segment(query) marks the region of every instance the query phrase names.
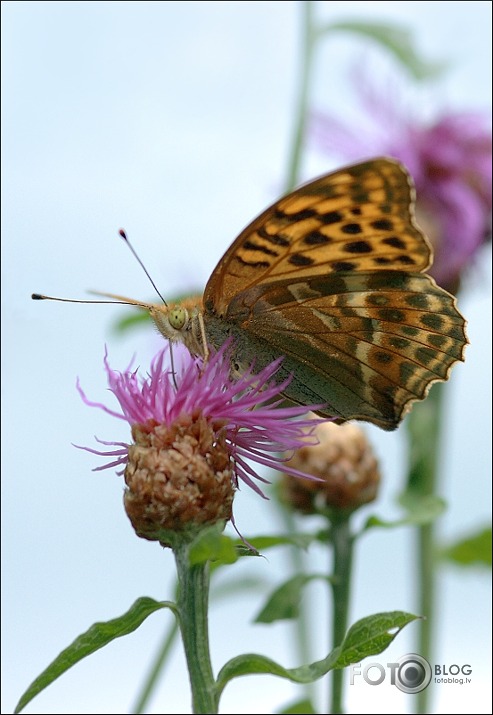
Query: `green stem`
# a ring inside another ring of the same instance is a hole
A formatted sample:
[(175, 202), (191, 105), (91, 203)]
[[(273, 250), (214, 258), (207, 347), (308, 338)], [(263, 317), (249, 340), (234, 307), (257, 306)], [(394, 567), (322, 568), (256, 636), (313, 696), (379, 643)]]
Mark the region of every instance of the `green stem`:
[(174, 552), (178, 576), (178, 598), (177, 602), (181, 632), (190, 679), (192, 694), (193, 713), (197, 713), (215, 715), (218, 711), (218, 700), (212, 668), (209, 648), (208, 625), (209, 577), (209, 564), (189, 565), (189, 544), (183, 542), (174, 546)]
[[(309, 610), (306, 606), (306, 599), (309, 594), (305, 594), (303, 601), (300, 605), (298, 616), (293, 623), (295, 632), (298, 662), (305, 663), (309, 663), (313, 660), (311, 651), (311, 647)], [(299, 547), (293, 547), (289, 549), (290, 570), (293, 574), (302, 575), (306, 573), (306, 561), (304, 552)], [(296, 533), (297, 527), (293, 513), (287, 508), (281, 508), (281, 514), (283, 527), (287, 533)], [(314, 683), (308, 683), (303, 686), (306, 692), (307, 698), (311, 699), (315, 691)]]
[(297, 99), (295, 105), (295, 119), (293, 129), (293, 135), (290, 145), (291, 149), (288, 162), (287, 177), (285, 188), (286, 193), (294, 189), (299, 182), (301, 161), (304, 144), (308, 111), (309, 86), (312, 73), (312, 67), (317, 34), (313, 20), (314, 2), (307, 0), (302, 3), (303, 17), (302, 44), (300, 76)]
[[(418, 553), (417, 564), (419, 571), (418, 613), (422, 614), (426, 618), (419, 623), (418, 648), (418, 653), (430, 662), (432, 655), (432, 646), (435, 597), (435, 581), (434, 574), (435, 560), (433, 556), (435, 549), (435, 532), (433, 523), (419, 527), (417, 535), (417, 549)], [(428, 712), (427, 703), (427, 694), (426, 690), (418, 695), (418, 704), (422, 701), (422, 706), (418, 705), (418, 712), (423, 713)]]
[[(407, 486), (408, 495), (420, 498), (438, 494), (438, 469), (439, 449), (442, 427), (444, 385), (434, 385), (426, 401), (415, 406), (407, 419), (407, 424), (409, 443), (409, 466)], [(417, 549), (416, 580), (418, 591), (418, 613), (424, 617), (419, 624), (417, 652), (431, 663), (433, 658), (432, 646), (434, 631), (436, 592), (436, 554), (435, 522), (417, 527), (416, 536)], [(429, 713), (429, 688), (417, 694), (417, 713)]]
[(136, 700), (131, 712), (136, 715), (140, 715), (145, 712), (150, 698), (153, 694), (157, 682), (162, 672), (172, 646), (176, 640), (176, 636), (178, 632), (178, 622), (175, 618), (167, 633), (161, 646), (157, 656)]
[[(350, 530), (350, 513), (344, 512), (334, 513), (331, 519), (332, 527), (331, 532), (334, 555), (334, 561), (332, 583), (333, 601), (332, 624), (332, 645), (334, 649), (341, 644), (347, 632), (351, 581), (353, 546), (354, 540)], [(331, 704), (328, 712), (335, 714), (343, 712), (343, 685), (344, 669), (337, 669), (332, 672), (332, 683)]]

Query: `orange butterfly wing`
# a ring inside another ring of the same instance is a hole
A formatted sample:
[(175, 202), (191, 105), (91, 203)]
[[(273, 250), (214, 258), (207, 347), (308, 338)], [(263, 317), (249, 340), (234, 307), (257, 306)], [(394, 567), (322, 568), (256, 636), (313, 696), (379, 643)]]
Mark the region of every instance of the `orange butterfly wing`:
[(415, 223), (413, 210), (414, 190), (412, 180), (405, 168), (396, 160), (381, 158), (338, 170), (308, 183), (274, 203), (241, 232), (217, 265), (205, 287), (204, 302), (220, 315), (226, 315), (234, 298), (243, 290), (279, 279), (356, 271), (362, 266), (367, 270), (407, 270), (420, 273), (431, 265), (431, 249), (426, 238)]
[(290, 373), (294, 376), (285, 394), (289, 399), (304, 404), (327, 403), (324, 415), (367, 420), (389, 430), (396, 427), (412, 401), (424, 398), (432, 382), (447, 379), (453, 364), (462, 358), (466, 342), (464, 320), (456, 308), (454, 298), (423, 273), (431, 263), (431, 247), (413, 220), (414, 189), (408, 173), (397, 161), (382, 158), (342, 169), (311, 182), (273, 204), (239, 235), (211, 275), (204, 294), (204, 320), (208, 337), (216, 347), (232, 334), (236, 341), (235, 361), (243, 370), (254, 361), (259, 369), (280, 355), (286, 356), (278, 379)]

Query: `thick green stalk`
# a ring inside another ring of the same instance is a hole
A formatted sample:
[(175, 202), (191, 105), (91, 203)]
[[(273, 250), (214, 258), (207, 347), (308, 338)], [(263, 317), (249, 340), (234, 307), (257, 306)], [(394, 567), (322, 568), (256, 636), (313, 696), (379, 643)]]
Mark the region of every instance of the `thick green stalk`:
[(193, 713), (208, 714), (213, 715), (218, 712), (218, 700), (210, 657), (208, 627), (209, 575), (209, 567), (208, 563), (190, 566), (188, 555), (190, 546), (184, 542), (175, 546), (174, 552), (177, 568), (179, 586), (177, 603), (180, 623), (180, 627), (191, 685)]
[[(332, 583), (333, 602), (332, 619), (332, 647), (335, 648), (341, 644), (347, 632), (350, 600), (353, 546), (354, 540), (350, 530), (350, 513), (341, 511), (331, 516), (331, 533), (334, 556)], [(344, 669), (337, 669), (332, 672), (332, 682), (331, 703), (328, 712), (335, 714), (343, 712), (343, 687)]]
[[(410, 496), (423, 497), (437, 495), (438, 489), (438, 469), (442, 423), (442, 410), (444, 385), (434, 385), (425, 402), (415, 405), (406, 422), (409, 441), (409, 465), (407, 491)], [(432, 646), (434, 631), (436, 576), (436, 552), (435, 523), (430, 523), (416, 528), (416, 545), (417, 558), (416, 562), (417, 612), (425, 618), (419, 624), (417, 652), (431, 663), (433, 658)], [(429, 713), (429, 689), (425, 689), (416, 696), (417, 713)]]

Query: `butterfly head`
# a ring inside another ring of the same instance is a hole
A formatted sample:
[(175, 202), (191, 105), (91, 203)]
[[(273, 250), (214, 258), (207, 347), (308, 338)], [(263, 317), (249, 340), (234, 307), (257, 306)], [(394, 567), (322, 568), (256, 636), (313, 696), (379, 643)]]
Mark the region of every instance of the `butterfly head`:
[(152, 319), (160, 333), (170, 341), (184, 344), (191, 354), (205, 357), (201, 299), (189, 298), (178, 303), (166, 305), (150, 304), (146, 306)]
[(193, 356), (207, 357), (208, 351), (206, 345), (205, 332), (203, 319), (202, 296), (187, 298), (172, 304), (158, 304), (135, 300), (124, 296), (98, 291), (89, 291), (94, 294), (110, 300), (83, 300), (59, 298), (36, 293), (31, 294), (34, 300), (49, 300), (73, 303), (104, 303), (129, 305), (138, 307), (148, 311), (150, 317), (161, 334), (170, 341), (184, 344)]

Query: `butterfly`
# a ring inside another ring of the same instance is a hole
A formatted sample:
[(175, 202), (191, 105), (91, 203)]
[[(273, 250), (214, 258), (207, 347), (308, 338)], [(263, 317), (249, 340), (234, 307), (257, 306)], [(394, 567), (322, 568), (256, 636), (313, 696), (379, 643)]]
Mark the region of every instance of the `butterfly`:
[(414, 220), (415, 189), (410, 174), (399, 161), (383, 157), (348, 166), (311, 181), (273, 203), (240, 233), (212, 271), (201, 300), (190, 300), (171, 305), (143, 304), (127, 299), (121, 299), (147, 308), (159, 331), (169, 340), (182, 342), (192, 354), (207, 358), (210, 346), (217, 349), (227, 340), (233, 338), (232, 364), (235, 371), (259, 370), (280, 356), (284, 357), (276, 377), (280, 382), (292, 376), (283, 394), (290, 401), (304, 405), (325, 404), (317, 413), (321, 416), (368, 421), (388, 431), (396, 428), (414, 401), (424, 399), (433, 382), (447, 380), (453, 364), (464, 359), (465, 321), (456, 306), (456, 300), (425, 273), (432, 263), (432, 247)]

